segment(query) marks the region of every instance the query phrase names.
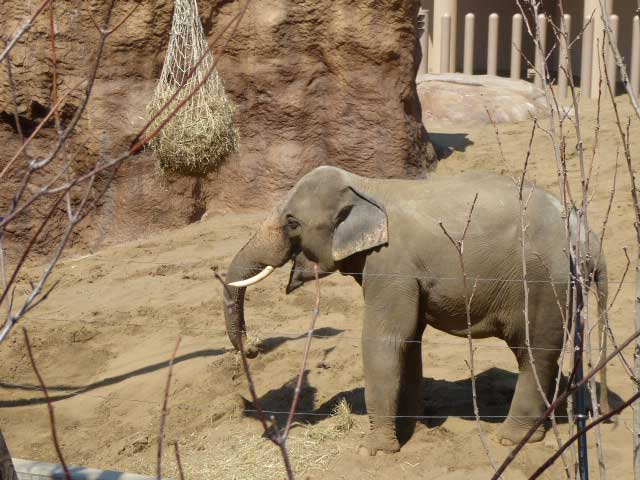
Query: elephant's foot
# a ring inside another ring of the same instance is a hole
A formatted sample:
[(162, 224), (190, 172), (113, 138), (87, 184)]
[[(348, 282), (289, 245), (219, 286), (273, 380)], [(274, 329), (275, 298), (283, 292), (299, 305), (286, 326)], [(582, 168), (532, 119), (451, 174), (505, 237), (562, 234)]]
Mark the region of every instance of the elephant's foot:
[(395, 453), (400, 451), (400, 446), (395, 434), (387, 435), (376, 433), (371, 433), (367, 438), (364, 445), (359, 446), (358, 451), (359, 454), (365, 456), (374, 456), (378, 453), (387, 454)]
[[(494, 439), (503, 446), (513, 446), (520, 442), (530, 429), (533, 424), (525, 423), (512, 417), (508, 417), (502, 425), (498, 428)], [(529, 437), (528, 443), (533, 443), (542, 441), (545, 436), (545, 429), (543, 425), (540, 425), (536, 430), (530, 438)]]

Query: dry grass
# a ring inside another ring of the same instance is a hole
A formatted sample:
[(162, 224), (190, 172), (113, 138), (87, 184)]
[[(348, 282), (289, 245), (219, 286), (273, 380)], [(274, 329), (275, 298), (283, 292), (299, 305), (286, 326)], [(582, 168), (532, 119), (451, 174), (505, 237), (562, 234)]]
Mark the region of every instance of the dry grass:
[[(189, 452), (184, 467), (187, 478), (218, 478), (244, 480), (262, 480), (278, 478), (285, 478), (284, 469), (280, 455), (276, 448), (270, 440), (258, 434), (248, 436), (239, 435), (231, 438), (219, 445), (213, 446), (206, 452), (201, 451)], [(300, 476), (312, 470), (325, 470), (330, 460), (341, 452), (335, 442), (329, 442), (325, 439), (317, 438), (312, 434), (314, 427), (305, 427), (291, 434), (287, 442), (287, 448), (294, 472)], [(198, 455), (198, 462), (189, 462), (190, 455)]]
[[(204, 175), (216, 169), (230, 153), (237, 152), (239, 139), (238, 133), (233, 123), (235, 108), (224, 92), (224, 88), (220, 86), (220, 90), (203, 88), (190, 101), (163, 129), (150, 145), (157, 155), (159, 168), (162, 173), (177, 173), (185, 175)], [(156, 93), (150, 114), (152, 114), (156, 105), (161, 105), (173, 94), (173, 90), (168, 89)], [(161, 115), (156, 123), (158, 124), (164, 119)], [(178, 99), (185, 96), (179, 94)]]
[[(239, 135), (234, 123), (235, 107), (226, 94), (224, 85), (215, 70), (200, 89), (164, 127), (158, 136), (150, 142), (150, 147), (157, 153), (159, 170), (164, 174), (175, 173), (187, 175), (204, 175), (218, 168), (228, 155), (238, 150)], [(209, 50), (199, 17), (196, 0), (177, 0), (174, 12), (172, 30), (164, 66), (153, 98), (147, 110), (147, 117), (151, 118), (170, 98), (179, 89), (179, 93), (169, 108), (152, 123), (151, 130), (156, 129), (175, 105), (189, 96), (195, 87), (202, 81), (213, 66), (213, 56)], [(204, 59), (189, 77), (200, 58)]]
[[(260, 434), (250, 435), (231, 435), (223, 441), (205, 451), (186, 448), (184, 467), (187, 478), (220, 478), (238, 480), (262, 480), (278, 478), (284, 478), (284, 470), (281, 457), (272, 442)], [(353, 431), (354, 421), (349, 404), (343, 398), (335, 407), (330, 417), (315, 425), (295, 423), (287, 442), (287, 448), (293, 469), (297, 477), (303, 478), (303, 475), (312, 471), (325, 471), (334, 457), (341, 453), (341, 445), (349, 433)], [(198, 456), (198, 462), (188, 462), (191, 455)]]
[(338, 403), (334, 408), (332, 412), (332, 416), (335, 422), (335, 430), (339, 432), (348, 432), (352, 429), (354, 425), (354, 421), (352, 416), (351, 407), (345, 398), (341, 398), (341, 399)]

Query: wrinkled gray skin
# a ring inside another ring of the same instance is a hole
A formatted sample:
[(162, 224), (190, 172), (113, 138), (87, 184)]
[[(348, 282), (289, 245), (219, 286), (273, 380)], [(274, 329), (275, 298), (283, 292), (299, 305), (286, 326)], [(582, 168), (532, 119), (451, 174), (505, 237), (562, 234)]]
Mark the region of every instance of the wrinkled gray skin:
[[(525, 343), (524, 298), (519, 204), (517, 190), (511, 179), (481, 172), (421, 180), (380, 180), (363, 178), (333, 167), (319, 167), (303, 177), (235, 257), (228, 270), (227, 283), (248, 278), (268, 265), (279, 267), (294, 260), (288, 292), (313, 279), (313, 261), (324, 272), (338, 271), (352, 276), (363, 288), (365, 310), (362, 340), (366, 403), (371, 429), (365, 444), (360, 447), (361, 454), (399, 451), (399, 440), (413, 427), (396, 422), (392, 417), (422, 415), (422, 343), (405, 343), (420, 340), (427, 325), (457, 336), (467, 336), (467, 324), (461, 275), (456, 251), (437, 224), (440, 220), (455, 239), (462, 234), (473, 197), (478, 192), (478, 199), (464, 244), (464, 262), (470, 290), (475, 278), (479, 277), (471, 306), (471, 333), (474, 338), (497, 337), (503, 339), (515, 354), (520, 371), (508, 418), (499, 428), (496, 440), (506, 445), (518, 442), (546, 407), (537, 387)], [(569, 270), (565, 232), (559, 201), (544, 191), (535, 187), (528, 203), (526, 249), (531, 344), (540, 383), (546, 392), (553, 391), (563, 334), (561, 310), (556, 299), (564, 306)], [(245, 288), (231, 288), (225, 294), (225, 318), (230, 341), (238, 349), (237, 334), (245, 334), (243, 306)], [(607, 281), (604, 260), (601, 255), (594, 280)], [(591, 235), (593, 252), (600, 251), (597, 236)], [(606, 303), (606, 290), (599, 290), (599, 304)], [(542, 428), (530, 440), (539, 441), (545, 436)], [(549, 282), (550, 277), (557, 281), (554, 292)], [(526, 195), (533, 186), (525, 185)]]

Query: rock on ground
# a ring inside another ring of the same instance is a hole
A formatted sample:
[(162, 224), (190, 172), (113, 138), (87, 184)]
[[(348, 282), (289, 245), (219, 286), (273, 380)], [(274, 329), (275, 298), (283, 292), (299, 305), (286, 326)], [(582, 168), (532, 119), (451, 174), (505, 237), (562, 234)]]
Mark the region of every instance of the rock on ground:
[(542, 115), (546, 108), (544, 92), (529, 82), (500, 77), (484, 75), (444, 74), (425, 74), (417, 78), (417, 88), (422, 107), (423, 120), (427, 126), (432, 119), (441, 123), (446, 122), (468, 125), (478, 125), (491, 123), (487, 110), (496, 123), (507, 123), (527, 120), (534, 116)]

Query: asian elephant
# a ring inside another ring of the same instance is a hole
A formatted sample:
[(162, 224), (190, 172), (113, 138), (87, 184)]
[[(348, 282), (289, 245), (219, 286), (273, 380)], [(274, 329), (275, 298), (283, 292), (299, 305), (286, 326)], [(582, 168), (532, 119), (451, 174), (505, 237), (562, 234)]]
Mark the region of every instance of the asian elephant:
[[(312, 266), (315, 262), (323, 274), (339, 271), (354, 278), (362, 287), (365, 306), (362, 347), (365, 383), (365, 398), (371, 430), (359, 453), (396, 452), (400, 447), (395, 416), (422, 415), (422, 338), (426, 325), (457, 336), (466, 337), (468, 329), (461, 270), (456, 250), (439, 225), (440, 221), (455, 240), (462, 235), (474, 196), (479, 194), (464, 241), (464, 264), (467, 277), (467, 295), (474, 295), (470, 306), (471, 334), (474, 338), (496, 337), (504, 340), (518, 359), (519, 374), (508, 417), (496, 432), (496, 441), (509, 445), (519, 441), (546, 407), (537, 384), (526, 345), (520, 211), (518, 188), (512, 179), (489, 173), (478, 172), (420, 180), (372, 179), (354, 175), (338, 168), (324, 166), (303, 176), (233, 259), (227, 274), (224, 311), (228, 336), (237, 350), (239, 335), (246, 335), (243, 307), (245, 288), (290, 260), (294, 261), (287, 293), (313, 278)], [(529, 197), (526, 219), (525, 250), (530, 343), (540, 385), (548, 394), (555, 384), (560, 350), (563, 346), (563, 311), (570, 268), (561, 202), (545, 191), (525, 182), (524, 195)], [(603, 255), (592, 255), (600, 261), (592, 268), (598, 289), (599, 308), (606, 305), (606, 268)], [(598, 237), (591, 234), (591, 251), (599, 251)], [(577, 238), (577, 221), (571, 216), (572, 238)], [(541, 441), (545, 432), (541, 427), (530, 440)]]

